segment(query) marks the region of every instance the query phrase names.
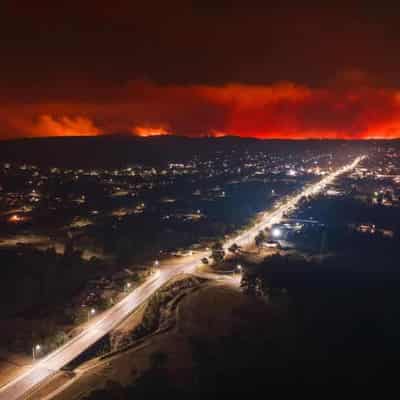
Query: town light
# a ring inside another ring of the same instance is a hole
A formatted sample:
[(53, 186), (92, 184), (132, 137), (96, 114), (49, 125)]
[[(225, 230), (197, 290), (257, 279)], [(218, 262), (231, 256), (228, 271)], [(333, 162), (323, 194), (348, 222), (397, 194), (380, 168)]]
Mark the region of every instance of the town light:
[(14, 223), (18, 223), (22, 221), (22, 217), (18, 216), (20, 215), (15, 214), (13, 215), (9, 218), (9, 222)]
[(158, 260), (157, 259), (154, 263), (154, 264), (157, 268), (159, 265), (160, 264)]
[(279, 228), (274, 228), (272, 231), (272, 236), (276, 238), (278, 238), (282, 236), (282, 230)]

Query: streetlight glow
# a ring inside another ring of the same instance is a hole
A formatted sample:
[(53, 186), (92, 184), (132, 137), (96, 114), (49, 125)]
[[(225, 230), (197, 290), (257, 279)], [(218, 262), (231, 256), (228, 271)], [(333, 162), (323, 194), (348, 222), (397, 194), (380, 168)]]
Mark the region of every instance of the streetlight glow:
[(278, 238), (282, 236), (282, 230), (279, 228), (274, 228), (272, 231), (272, 236), (276, 238)]
[(41, 350), (41, 345), (39, 344), (37, 344), (32, 347), (32, 358), (34, 362), (37, 358), (37, 355), (40, 350)]
[(88, 310), (88, 313), (87, 318), (89, 322), (91, 316), (93, 316), (96, 312), (95, 308), (90, 308), (92, 309)]

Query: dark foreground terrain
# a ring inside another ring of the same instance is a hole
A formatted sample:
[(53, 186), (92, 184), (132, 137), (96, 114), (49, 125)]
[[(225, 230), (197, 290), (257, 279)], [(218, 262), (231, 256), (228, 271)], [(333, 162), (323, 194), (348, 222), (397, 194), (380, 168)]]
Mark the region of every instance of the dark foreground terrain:
[[(163, 393), (174, 394), (228, 394), (240, 392), (266, 392), (271, 385), (280, 384), (300, 385), (307, 384), (345, 385), (350, 384), (392, 384), (396, 379), (396, 365), (400, 355), (398, 337), (400, 333), (400, 321), (398, 315), (400, 300), (399, 292), (400, 286), (396, 262), (388, 259), (383, 263), (378, 254), (368, 253), (350, 258), (334, 258), (319, 262), (313, 262), (276, 256), (263, 265), (264, 272), (260, 275), (270, 291), (283, 287), (287, 288), (290, 301), (288, 309), (272, 304), (247, 300), (238, 305), (237, 294), (231, 298), (213, 295), (212, 289), (203, 293), (203, 299), (192, 300), (192, 305), (183, 307), (181, 325), (186, 330), (188, 349), (171, 342), (152, 355), (147, 370), (132, 379), (132, 384), (124, 385), (110, 379), (104, 388), (92, 393), (87, 399), (128, 399), (135, 395)], [(180, 363), (180, 369), (173, 368), (175, 358), (181, 356), (188, 361)], [(125, 363), (134, 365), (135, 353), (126, 357)], [(215, 329), (215, 319), (226, 329), (221, 330)], [(190, 330), (191, 323), (198, 324), (197, 328)], [(176, 379), (176, 375), (184, 376), (185, 380)]]

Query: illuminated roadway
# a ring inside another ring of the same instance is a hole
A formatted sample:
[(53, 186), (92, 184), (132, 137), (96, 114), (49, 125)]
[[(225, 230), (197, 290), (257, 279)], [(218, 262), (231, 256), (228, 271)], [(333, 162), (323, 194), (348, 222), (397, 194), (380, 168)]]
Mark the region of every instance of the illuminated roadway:
[[(141, 304), (146, 300), (159, 288), (171, 278), (181, 273), (189, 273), (194, 271), (204, 257), (210, 257), (209, 251), (200, 251), (193, 256), (183, 257), (176, 260), (163, 262), (157, 273), (152, 276), (143, 284), (134, 290), (121, 301), (92, 322), (78, 335), (56, 350), (45, 357), (35, 362), (31, 368), (0, 389), (0, 400), (14, 400), (28, 395), (37, 385), (69, 363), (118, 325)], [(303, 196), (315, 195), (335, 180), (337, 176), (352, 171), (364, 157), (357, 157), (353, 162), (327, 175), (318, 182), (305, 187), (301, 192), (288, 199), (282, 204), (278, 204), (273, 210), (262, 213), (257, 223), (245, 231), (227, 240), (223, 245), (226, 250), (234, 243), (244, 247), (253, 242), (256, 235), (262, 229), (280, 221), (286, 213), (295, 207)]]

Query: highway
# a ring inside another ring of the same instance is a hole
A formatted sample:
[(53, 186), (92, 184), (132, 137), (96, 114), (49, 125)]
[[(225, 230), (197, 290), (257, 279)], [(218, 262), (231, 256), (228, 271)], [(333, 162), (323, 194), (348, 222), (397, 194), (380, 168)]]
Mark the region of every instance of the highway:
[[(78, 335), (58, 349), (33, 364), (31, 368), (0, 389), (0, 400), (15, 400), (26, 396), (39, 384), (73, 360), (97, 341), (103, 337), (119, 324), (141, 304), (149, 298), (153, 293), (170, 279), (181, 273), (189, 273), (194, 271), (204, 257), (210, 257), (210, 252), (202, 251), (193, 255), (161, 263), (158, 271), (143, 284), (134, 290), (121, 301), (100, 316), (91, 323)], [(276, 206), (273, 210), (264, 212), (260, 217), (257, 223), (247, 230), (227, 240), (223, 245), (226, 250), (234, 243), (244, 247), (252, 243), (259, 230), (278, 222), (282, 219), (283, 215), (295, 207), (303, 196), (315, 195), (320, 192), (340, 175), (350, 172), (364, 157), (357, 158), (351, 163), (325, 176), (318, 182), (307, 186), (299, 193), (289, 198), (283, 203)]]

